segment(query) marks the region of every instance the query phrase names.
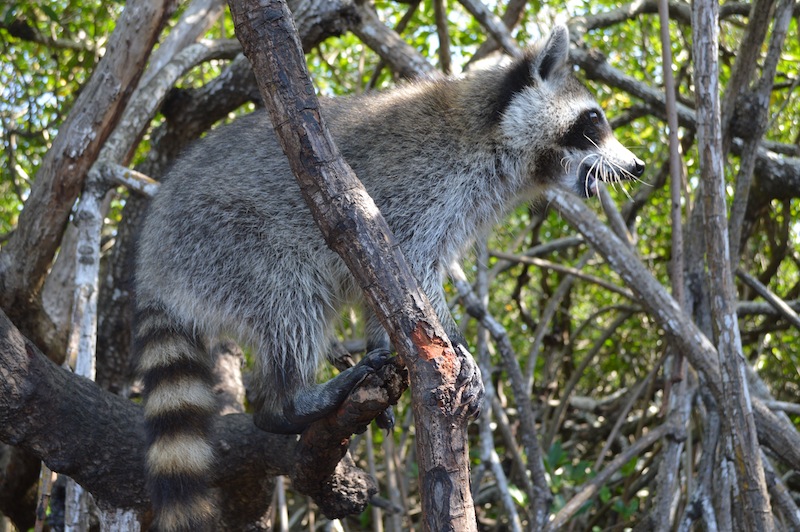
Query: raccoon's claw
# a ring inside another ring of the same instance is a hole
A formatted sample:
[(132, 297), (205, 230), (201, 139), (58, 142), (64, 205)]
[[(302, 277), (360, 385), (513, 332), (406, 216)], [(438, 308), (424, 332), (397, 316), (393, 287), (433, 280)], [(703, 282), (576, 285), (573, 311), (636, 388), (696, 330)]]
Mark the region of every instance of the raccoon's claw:
[(339, 402), (344, 399), (347, 395), (369, 375), (375, 372), (387, 363), (392, 357), (391, 351), (383, 348), (379, 348), (368, 353), (354, 366), (339, 375), (341, 376), (346, 374), (350, 376), (350, 384), (349, 389), (343, 392)]
[(369, 353), (354, 366), (343, 371), (334, 378), (324, 383), (300, 389), (296, 392), (294, 396), (285, 401), (281, 412), (269, 412), (258, 408), (254, 418), (256, 425), (268, 432), (279, 433), (300, 433), (311, 423), (323, 417), (341, 405), (350, 393), (369, 375), (374, 373), (391, 359), (391, 352), (387, 349), (376, 349)]
[(481, 376), (480, 369), (469, 352), (460, 344), (456, 344), (455, 349), (458, 357), (461, 363), (461, 368), (456, 382), (460, 395), (460, 409), (465, 409), (467, 417), (475, 417), (479, 416), (482, 406), (485, 391)]
[(394, 428), (396, 419), (395, 418), (392, 407), (390, 406), (385, 410), (378, 415), (375, 419), (375, 423), (379, 428), (389, 432)]

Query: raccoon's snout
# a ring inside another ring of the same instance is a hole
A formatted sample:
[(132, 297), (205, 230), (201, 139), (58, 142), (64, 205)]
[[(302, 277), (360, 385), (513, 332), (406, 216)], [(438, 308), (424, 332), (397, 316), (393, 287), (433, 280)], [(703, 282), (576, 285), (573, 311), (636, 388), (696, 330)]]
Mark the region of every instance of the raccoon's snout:
[(611, 183), (618, 183), (638, 179), (643, 175), (645, 168), (645, 162), (632, 155), (628, 162), (623, 163), (608, 157), (598, 155), (594, 157), (587, 157), (581, 162), (578, 173), (580, 191), (587, 197), (598, 195), (599, 187), (600, 182)]

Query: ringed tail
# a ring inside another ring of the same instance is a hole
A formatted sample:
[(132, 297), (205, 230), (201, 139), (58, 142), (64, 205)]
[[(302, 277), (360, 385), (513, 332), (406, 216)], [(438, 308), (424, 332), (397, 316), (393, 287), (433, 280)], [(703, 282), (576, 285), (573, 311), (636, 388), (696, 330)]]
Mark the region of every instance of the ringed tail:
[(146, 477), (154, 511), (153, 529), (166, 532), (211, 530), (215, 520), (215, 499), (209, 483), (214, 467), (214, 450), (211, 441), (212, 420), (217, 410), (216, 398), (212, 390), (213, 379), (210, 358), (200, 338), (192, 326), (171, 318), (167, 310), (159, 305), (140, 305), (137, 310), (135, 343), (139, 356), (139, 369), (144, 381), (145, 397), (144, 417), (147, 434)]

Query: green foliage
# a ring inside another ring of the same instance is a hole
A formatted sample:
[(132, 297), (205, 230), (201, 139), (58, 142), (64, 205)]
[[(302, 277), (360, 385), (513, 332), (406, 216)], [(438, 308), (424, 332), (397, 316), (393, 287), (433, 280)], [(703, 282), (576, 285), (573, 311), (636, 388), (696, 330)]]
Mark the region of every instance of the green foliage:
[(60, 125), (103, 52), (106, 41), (122, 8), (122, 3), (94, 1), (58, 0), (51, 2), (13, 2), (0, 5), (0, 139), (3, 148), (0, 152), (0, 235), (5, 234), (15, 226), (17, 217), (41, 161)]
[[(523, 371), (532, 364), (533, 396), (542, 432), (554, 424), (554, 404), (566, 399), (564, 387), (587, 356), (594, 357), (570, 394), (599, 400), (631, 389), (651, 371), (664, 352), (667, 341), (653, 319), (640, 310), (637, 302), (583, 278), (575, 280), (545, 329), (540, 347), (532, 349), (533, 334), (543, 320), (543, 310), (567, 275), (554, 269), (516, 263), (498, 270), (491, 286), (489, 311), (506, 329)], [(58, 0), (50, 2), (13, 2), (0, 7), (0, 239), (13, 230), (42, 158), (101, 55), (124, 3), (93, 0)], [(617, 87), (585, 80), (616, 126), (616, 136), (649, 164), (643, 183), (623, 184), (611, 193), (618, 204), (631, 210), (627, 221), (637, 252), (660, 283), (669, 287), (672, 244), (671, 201), (668, 180), (660, 178), (667, 164), (668, 131), (652, 109), (637, 115), (644, 102)], [(795, 301), (800, 295), (800, 199), (772, 200), (754, 216), (740, 267), (761, 279), (776, 294)], [(544, 459), (550, 489), (555, 493), (554, 511), (558, 511), (583, 484), (597, 475), (592, 466), (608, 432), (598, 431), (616, 423), (605, 413), (572, 411), (555, 434)], [(388, 67), (378, 68), (380, 57), (351, 33), (321, 43), (306, 57), (319, 94), (332, 97), (386, 88), (398, 82)], [(800, 332), (771, 316), (755, 315), (740, 319), (745, 354), (780, 400), (800, 402)], [(585, 34), (582, 44), (605, 54), (611, 67), (658, 90), (664, 88), (658, 16), (649, 14)], [(539, 244), (573, 236), (573, 228), (544, 205), (517, 208), (490, 236), (489, 249), (521, 254)], [(771, 100), (768, 140), (797, 146), (800, 133), (797, 63), (800, 58), (800, 41), (787, 38)], [(620, 523), (632, 524), (641, 516), (648, 495), (631, 492), (631, 484), (645, 473), (647, 456), (630, 460), (582, 509), (583, 518), (610, 508)], [(565, 14), (580, 16), (618, 8), (617, 2), (577, 0), (557, 9), (541, 1), (530, 2), (514, 35), (522, 44), (532, 42)], [(487, 36), (481, 27), (456, 1), (447, 3), (454, 72), (460, 72)], [(692, 107), (694, 100), (691, 59), (691, 29), (683, 22), (671, 21), (669, 31), (679, 100)], [(439, 45), (431, 0), (421, 2), (401, 36), (433, 64), (438, 64)], [(720, 77), (725, 86), (747, 23), (739, 19), (722, 23)], [(400, 474), (413, 486), (418, 470), (406, 438), (413, 428), (386, 434), (374, 430), (373, 442), (378, 449), (390, 439), (406, 453)], [(663, 391), (654, 386), (631, 406), (638, 416), (624, 437), (636, 437), (663, 400)], [(687, 143), (683, 156), (688, 202), (683, 205), (685, 220), (700, 187), (695, 143)], [(492, 352), (493, 380), (514, 425), (515, 403), (499, 354)], [(219, 74), (226, 63), (216, 60), (196, 67), (178, 83), (183, 88), (199, 87)], [(584, 244), (558, 249), (538, 258), (574, 268), (589, 249)], [(377, 11), (390, 28), (397, 26), (410, 4), (377, 0)], [(595, 256), (581, 271), (622, 287), (623, 283), (605, 262)], [(358, 315), (347, 315), (338, 331), (343, 339), (359, 338), (364, 327)], [(510, 493), (521, 510), (530, 505), (521, 483), (512, 479)], [(208, 36), (233, 38), (230, 17), (224, 17)], [(473, 339), (478, 326), (456, 305), (455, 314), (465, 322), (467, 337)], [(411, 410), (405, 401), (396, 408), (398, 423), (408, 428)], [(731, 156), (726, 175), (732, 188), (739, 160)], [(479, 510), (494, 519), (502, 513), (495, 501)], [(631, 315), (607, 338), (606, 329), (627, 311)], [(761, 301), (751, 290), (740, 284), (739, 299)], [(119, 221), (122, 203), (117, 199), (108, 218)], [(508, 2), (486, 2), (500, 16)], [(498, 452), (512, 454), (498, 435), (495, 442)], [(474, 256), (464, 265), (468, 275), (476, 272)], [(140, 158), (148, 152), (150, 139), (146, 137), (138, 152)], [(798, 34), (798, 19), (791, 21), (789, 36)], [(591, 431), (603, 441), (580, 439)], [(601, 213), (599, 202), (592, 198), (587, 204)], [(489, 270), (503, 261), (490, 256)], [(371, 517), (365, 513), (359, 526), (366, 527)], [(473, 460), (479, 466), (477, 447), (472, 446)], [(691, 140), (691, 134), (682, 128), (680, 138)], [(505, 469), (511, 458), (501, 455)]]

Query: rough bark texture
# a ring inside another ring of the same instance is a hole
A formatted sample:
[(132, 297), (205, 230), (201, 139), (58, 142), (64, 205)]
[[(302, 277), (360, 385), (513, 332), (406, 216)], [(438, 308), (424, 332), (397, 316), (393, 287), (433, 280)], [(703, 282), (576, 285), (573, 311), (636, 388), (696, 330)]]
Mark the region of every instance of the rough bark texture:
[(720, 114), (718, 56), (718, 5), (716, 1), (696, 0), (693, 4), (693, 53), (695, 65), (698, 136), (706, 249), (707, 277), (711, 303), (713, 330), (720, 362), (722, 395), (718, 404), (722, 411), (724, 444), (730, 454), (726, 458), (733, 461), (738, 489), (734, 493), (734, 501), (742, 509), (743, 522), (734, 521), (735, 527), (753, 531), (768, 531), (773, 529), (773, 525), (761, 456), (746, 376), (747, 362), (744, 357), (735, 306), (736, 293), (731, 266), (723, 159), (723, 126)]
[(427, 299), (421, 291), (378, 210), (338, 151), (321, 121), (318, 102), (314, 93), (291, 15), (284, 2), (276, 1), (234, 1), (230, 3), (238, 36), (251, 63), (277, 133), (308, 204), (329, 245), (341, 255), (362, 288), (373, 308), (390, 334), (393, 344), (409, 370), (415, 416), (423, 517), (427, 530), (476, 530), (476, 525), (470, 490), (466, 431), (470, 402), (479, 398), (460, 397), (465, 392), (456, 385), (465, 362), (451, 346)]
[[(53, 364), (0, 312), (0, 440), (30, 452), (44, 461), (54, 471), (68, 475), (92, 493), (101, 508), (133, 509), (145, 515), (149, 505), (144, 483), (143, 464), (145, 447), (142, 410), (139, 405), (102, 390), (93, 383)], [(256, 429), (250, 415), (232, 414), (218, 418), (215, 447), (226, 467), (218, 469), (214, 484), (228, 495), (230, 514), (240, 522), (261, 518), (269, 500), (259, 499), (259, 493), (267, 493), (270, 488), (265, 479), (280, 474), (288, 475), (302, 485), (302, 469), (295, 471), (294, 463), (322, 464), (331, 451), (340, 452), (341, 440), (324, 439), (312, 445), (300, 446), (295, 437), (269, 434)], [(364, 420), (373, 418), (398, 399), (404, 388), (405, 377), (392, 365), (387, 365), (380, 377), (364, 383), (355, 397), (344, 404), (341, 410), (317, 423), (338, 426), (341, 433), (351, 434), (364, 429)], [(330, 505), (361, 506), (369, 497), (368, 486), (362, 483), (348, 491), (334, 492), (336, 485), (351, 485), (346, 477), (354, 474), (352, 468), (334, 469), (335, 464), (327, 466), (331, 480), (311, 495)]]

